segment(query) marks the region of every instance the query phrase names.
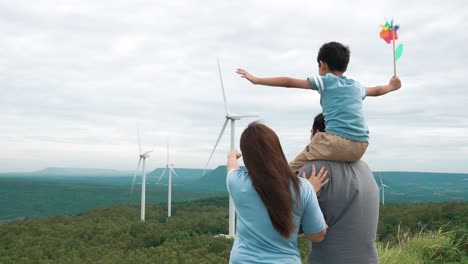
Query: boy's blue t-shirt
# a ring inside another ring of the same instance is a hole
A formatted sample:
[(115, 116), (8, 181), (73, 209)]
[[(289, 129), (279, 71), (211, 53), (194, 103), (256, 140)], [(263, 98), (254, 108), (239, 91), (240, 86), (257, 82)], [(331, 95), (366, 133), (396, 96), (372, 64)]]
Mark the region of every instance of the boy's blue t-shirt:
[(354, 141), (369, 142), (369, 131), (364, 117), (363, 108), (363, 101), (367, 94), (367, 88), (355, 81), (344, 76), (339, 77), (329, 73), (324, 76), (316, 76), (308, 78), (312, 86), (312, 90), (317, 90), (321, 96), (321, 103), (326, 126), (326, 132), (346, 138)]
[(264, 204), (253, 186), (248, 172), (244, 170), (231, 170), (227, 176), (227, 187), (230, 195), (234, 202), (237, 213), (237, 224), (235, 240), (230, 255), (230, 263), (234, 264), (241, 263), (301, 263), (301, 259), (297, 243), (298, 231), (300, 224), (305, 233), (311, 234), (321, 232), (325, 227), (325, 221), (319, 206), (315, 191), (312, 186), (307, 180), (300, 178), (300, 200), (296, 202), (296, 207), (293, 215), (295, 228), (288, 239), (281, 236), (274, 228), (272, 224), (266, 208)]

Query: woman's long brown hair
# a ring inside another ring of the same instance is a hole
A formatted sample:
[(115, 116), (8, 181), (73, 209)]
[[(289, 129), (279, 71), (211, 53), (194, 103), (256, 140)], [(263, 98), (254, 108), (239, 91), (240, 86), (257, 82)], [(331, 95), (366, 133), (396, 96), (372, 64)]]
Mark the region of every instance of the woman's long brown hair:
[(300, 197), (299, 179), (290, 169), (284, 154), (278, 137), (274, 131), (262, 123), (254, 122), (248, 125), (241, 135), (240, 146), (243, 157), (244, 163), (247, 169), (254, 187), (264, 204), (267, 210), (273, 226), (283, 237), (288, 238), (294, 230), (293, 216), (293, 212), (295, 205), (291, 190), (291, 184), (295, 191), (296, 199)]

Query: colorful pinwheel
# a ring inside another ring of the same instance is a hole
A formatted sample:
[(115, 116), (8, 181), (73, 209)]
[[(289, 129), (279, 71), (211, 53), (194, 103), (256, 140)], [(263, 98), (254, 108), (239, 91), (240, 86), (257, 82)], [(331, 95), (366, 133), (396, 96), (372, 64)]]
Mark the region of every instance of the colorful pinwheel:
[(380, 25), (381, 29), (380, 34), (380, 38), (382, 38), (385, 42), (389, 43), (387, 44), (393, 43), (393, 51), (394, 71), (394, 75), (396, 75), (396, 61), (402, 56), (403, 50), (403, 45), (399, 44), (397, 48), (395, 48), (395, 42), (398, 38), (398, 36), (397, 32), (399, 28), (399, 25), (394, 25), (393, 20), (393, 18), (390, 23), (387, 20), (384, 25)]

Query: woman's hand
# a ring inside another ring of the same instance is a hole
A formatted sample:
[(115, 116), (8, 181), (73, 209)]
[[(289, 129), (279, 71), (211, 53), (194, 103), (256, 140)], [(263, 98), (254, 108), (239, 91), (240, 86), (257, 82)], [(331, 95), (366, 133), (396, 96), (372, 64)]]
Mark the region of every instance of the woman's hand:
[(235, 149), (233, 150), (229, 153), (227, 157), (228, 159), (232, 158), (239, 159), (241, 157), (241, 153), (237, 150)]
[(312, 166), (312, 171), (310, 176), (308, 180), (304, 171), (302, 177), (310, 182), (313, 186), (316, 193), (320, 191), (322, 187), (328, 183), (330, 179), (329, 178), (325, 178), (328, 173), (328, 170), (325, 170), (325, 168), (323, 165), (318, 174), (316, 174), (316, 168), (314, 163)]
[(234, 149), (228, 154), (227, 159), (227, 172), (231, 172), (230, 171), (235, 169), (239, 169), (238, 159), (241, 157), (241, 153), (238, 150)]

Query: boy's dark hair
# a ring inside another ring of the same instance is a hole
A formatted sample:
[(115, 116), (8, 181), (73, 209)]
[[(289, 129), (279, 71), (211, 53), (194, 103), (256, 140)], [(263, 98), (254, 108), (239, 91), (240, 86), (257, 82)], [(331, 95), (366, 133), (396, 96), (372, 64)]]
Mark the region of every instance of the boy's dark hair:
[(330, 42), (322, 45), (320, 49), (317, 57), (317, 61), (320, 67), (320, 61), (326, 62), (330, 70), (334, 71), (345, 72), (347, 68), (349, 62), (350, 56), (350, 51), (348, 47), (340, 43), (336, 42)]
[(322, 132), (325, 132), (325, 128), (326, 128), (324, 119), (323, 114), (324, 113), (319, 113), (314, 119), (314, 121), (312, 129), (314, 136), (318, 131)]

